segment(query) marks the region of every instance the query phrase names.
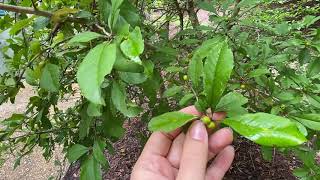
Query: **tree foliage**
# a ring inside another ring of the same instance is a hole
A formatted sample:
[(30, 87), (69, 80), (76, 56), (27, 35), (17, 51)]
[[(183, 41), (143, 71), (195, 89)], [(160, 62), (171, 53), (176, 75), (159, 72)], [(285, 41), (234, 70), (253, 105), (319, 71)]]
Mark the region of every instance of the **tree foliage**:
[[(302, 159), (304, 165), (295, 171), (295, 175), (304, 179), (320, 179), (320, 168), (315, 161), (315, 154), (320, 148), (318, 137), (320, 128), (320, 51), (319, 6), (313, 6), (307, 10), (303, 8), (296, 10), (296, 6), (306, 7), (306, 3), (296, 4), (291, 1), (253, 0), (188, 0), (184, 1), (174, 0), (139, 1), (135, 0), (44, 0), (40, 2), (30, 0), (16, 1), (12, 0), (0, 5), (0, 9), (9, 11), (6, 15), (0, 18), (0, 30), (10, 34), (7, 44), (2, 50), (8, 71), (0, 76), (0, 103), (15, 102), (16, 95), (27, 83), (35, 88), (37, 93), (30, 100), (24, 114), (14, 114), (9, 118), (2, 121), (3, 127), (0, 131), (0, 154), (12, 151), (18, 154), (18, 161), (33, 150), (36, 145), (42, 147), (44, 157), (49, 160), (56, 144), (62, 145), (70, 162), (81, 161), (81, 179), (101, 179), (101, 168), (108, 169), (108, 162), (103, 155), (104, 148), (112, 151), (111, 144), (124, 134), (123, 123), (128, 118), (139, 117), (147, 123), (150, 118), (149, 129), (168, 131), (187, 124), (196, 117), (173, 111), (188, 105), (195, 105), (199, 111), (206, 113), (209, 107), (213, 111), (226, 111), (228, 118), (224, 121), (216, 123), (217, 127), (229, 125), (241, 135), (261, 145), (274, 147), (285, 153), (292, 152)], [(65, 110), (58, 108), (57, 103), (67, 95), (73, 94), (80, 89), (81, 95), (75, 105)], [(197, 14), (199, 10), (208, 12), (209, 22), (199, 21)], [(315, 1), (306, 1), (314, 5)], [(76, 83), (80, 88), (74, 88)], [(22, 143), (23, 147), (17, 145)]]

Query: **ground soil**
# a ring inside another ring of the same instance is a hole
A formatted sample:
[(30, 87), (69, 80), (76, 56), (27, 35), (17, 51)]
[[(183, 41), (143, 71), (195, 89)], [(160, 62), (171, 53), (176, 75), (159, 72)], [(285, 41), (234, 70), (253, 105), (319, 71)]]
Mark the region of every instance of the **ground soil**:
[[(237, 138), (234, 143), (234, 146), (236, 150), (236, 154), (234, 162), (232, 166), (226, 175), (224, 180), (293, 180), (297, 179), (292, 174), (292, 169), (300, 164), (296, 161), (294, 157), (287, 158), (276, 152), (272, 162), (264, 161), (259, 147), (251, 142), (242, 138)], [(108, 172), (104, 173), (104, 179), (109, 180), (126, 180), (130, 178), (131, 171), (142, 149), (141, 141), (139, 137), (141, 133), (148, 134), (148, 133), (144, 125), (138, 120), (133, 120), (125, 124), (127, 131), (125, 135), (121, 140), (114, 144), (117, 154), (111, 155), (106, 152), (106, 156), (108, 159), (110, 164), (110, 168)], [(79, 164), (73, 164), (69, 169), (64, 179), (67, 180), (74, 180), (79, 179)]]
[[(62, 152), (62, 147), (56, 145), (53, 157), (48, 161), (45, 160), (42, 155), (42, 150), (40, 147), (36, 147), (33, 152), (21, 159), (21, 164), (13, 171), (13, 166), (16, 159), (17, 158), (16, 153), (13, 153), (5, 155), (6, 162), (4, 164), (0, 169), (0, 180), (46, 180), (50, 177), (58, 177), (64, 175), (69, 165), (65, 160), (64, 162), (64, 156)], [(9, 117), (14, 113), (23, 113), (26, 109), (30, 97), (34, 96), (36, 94), (31, 86), (25, 84), (25, 88), (21, 90), (18, 94), (16, 98), (15, 104), (7, 103), (0, 106), (0, 121)], [(79, 95), (77, 93), (76, 96), (68, 97), (68, 101), (63, 100), (57, 104), (60, 109), (66, 109), (71, 106), (75, 103), (76, 99)], [(60, 166), (59, 164), (54, 162), (60, 162)]]

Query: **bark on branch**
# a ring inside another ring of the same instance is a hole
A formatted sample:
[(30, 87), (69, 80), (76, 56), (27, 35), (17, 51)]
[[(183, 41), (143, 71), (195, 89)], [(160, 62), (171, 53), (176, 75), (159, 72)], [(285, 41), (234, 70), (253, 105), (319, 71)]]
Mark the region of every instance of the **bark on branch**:
[(0, 9), (13, 12), (25, 14), (32, 14), (40, 16), (49, 17), (49, 18), (54, 14), (52, 13), (47, 11), (37, 10), (33, 9), (35, 8), (30, 8), (26, 7), (16, 6), (4, 4), (0, 4)]

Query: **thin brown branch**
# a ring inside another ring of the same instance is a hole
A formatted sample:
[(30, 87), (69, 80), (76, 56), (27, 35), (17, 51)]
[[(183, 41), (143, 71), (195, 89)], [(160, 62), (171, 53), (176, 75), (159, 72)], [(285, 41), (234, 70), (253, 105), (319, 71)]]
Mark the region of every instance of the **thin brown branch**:
[(40, 16), (49, 17), (49, 18), (53, 15), (52, 13), (47, 11), (37, 10), (33, 8), (24, 7), (18, 6), (9, 5), (5, 4), (0, 4), (0, 9), (13, 12), (25, 14), (32, 14)]

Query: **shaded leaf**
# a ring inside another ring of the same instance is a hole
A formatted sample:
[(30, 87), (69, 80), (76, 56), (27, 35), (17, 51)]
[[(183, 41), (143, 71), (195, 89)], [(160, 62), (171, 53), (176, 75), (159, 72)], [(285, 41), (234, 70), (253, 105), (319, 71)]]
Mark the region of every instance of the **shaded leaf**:
[(58, 92), (60, 85), (60, 70), (58, 66), (54, 64), (47, 64), (44, 68), (42, 72), (41, 78), (40, 81), (40, 87), (48, 91), (53, 92)]
[(66, 155), (70, 163), (71, 163), (77, 160), (83, 155), (89, 151), (89, 148), (84, 146), (80, 144), (76, 144), (72, 146), (68, 149), (68, 151)]
[(102, 178), (101, 168), (100, 167), (98, 161), (92, 156), (94, 155), (90, 155), (81, 163), (80, 176), (80, 180), (101, 180)]
[(171, 97), (179, 93), (183, 90), (183, 87), (182, 86), (178, 86), (174, 85), (174, 86), (168, 89), (163, 93), (163, 97), (167, 98), (165, 97)]
[(222, 97), (216, 107), (215, 111), (218, 112), (227, 112), (227, 116), (229, 117), (238, 116), (247, 113), (246, 109), (242, 107), (242, 106), (248, 102), (248, 99), (241, 94), (236, 92), (231, 92)]

